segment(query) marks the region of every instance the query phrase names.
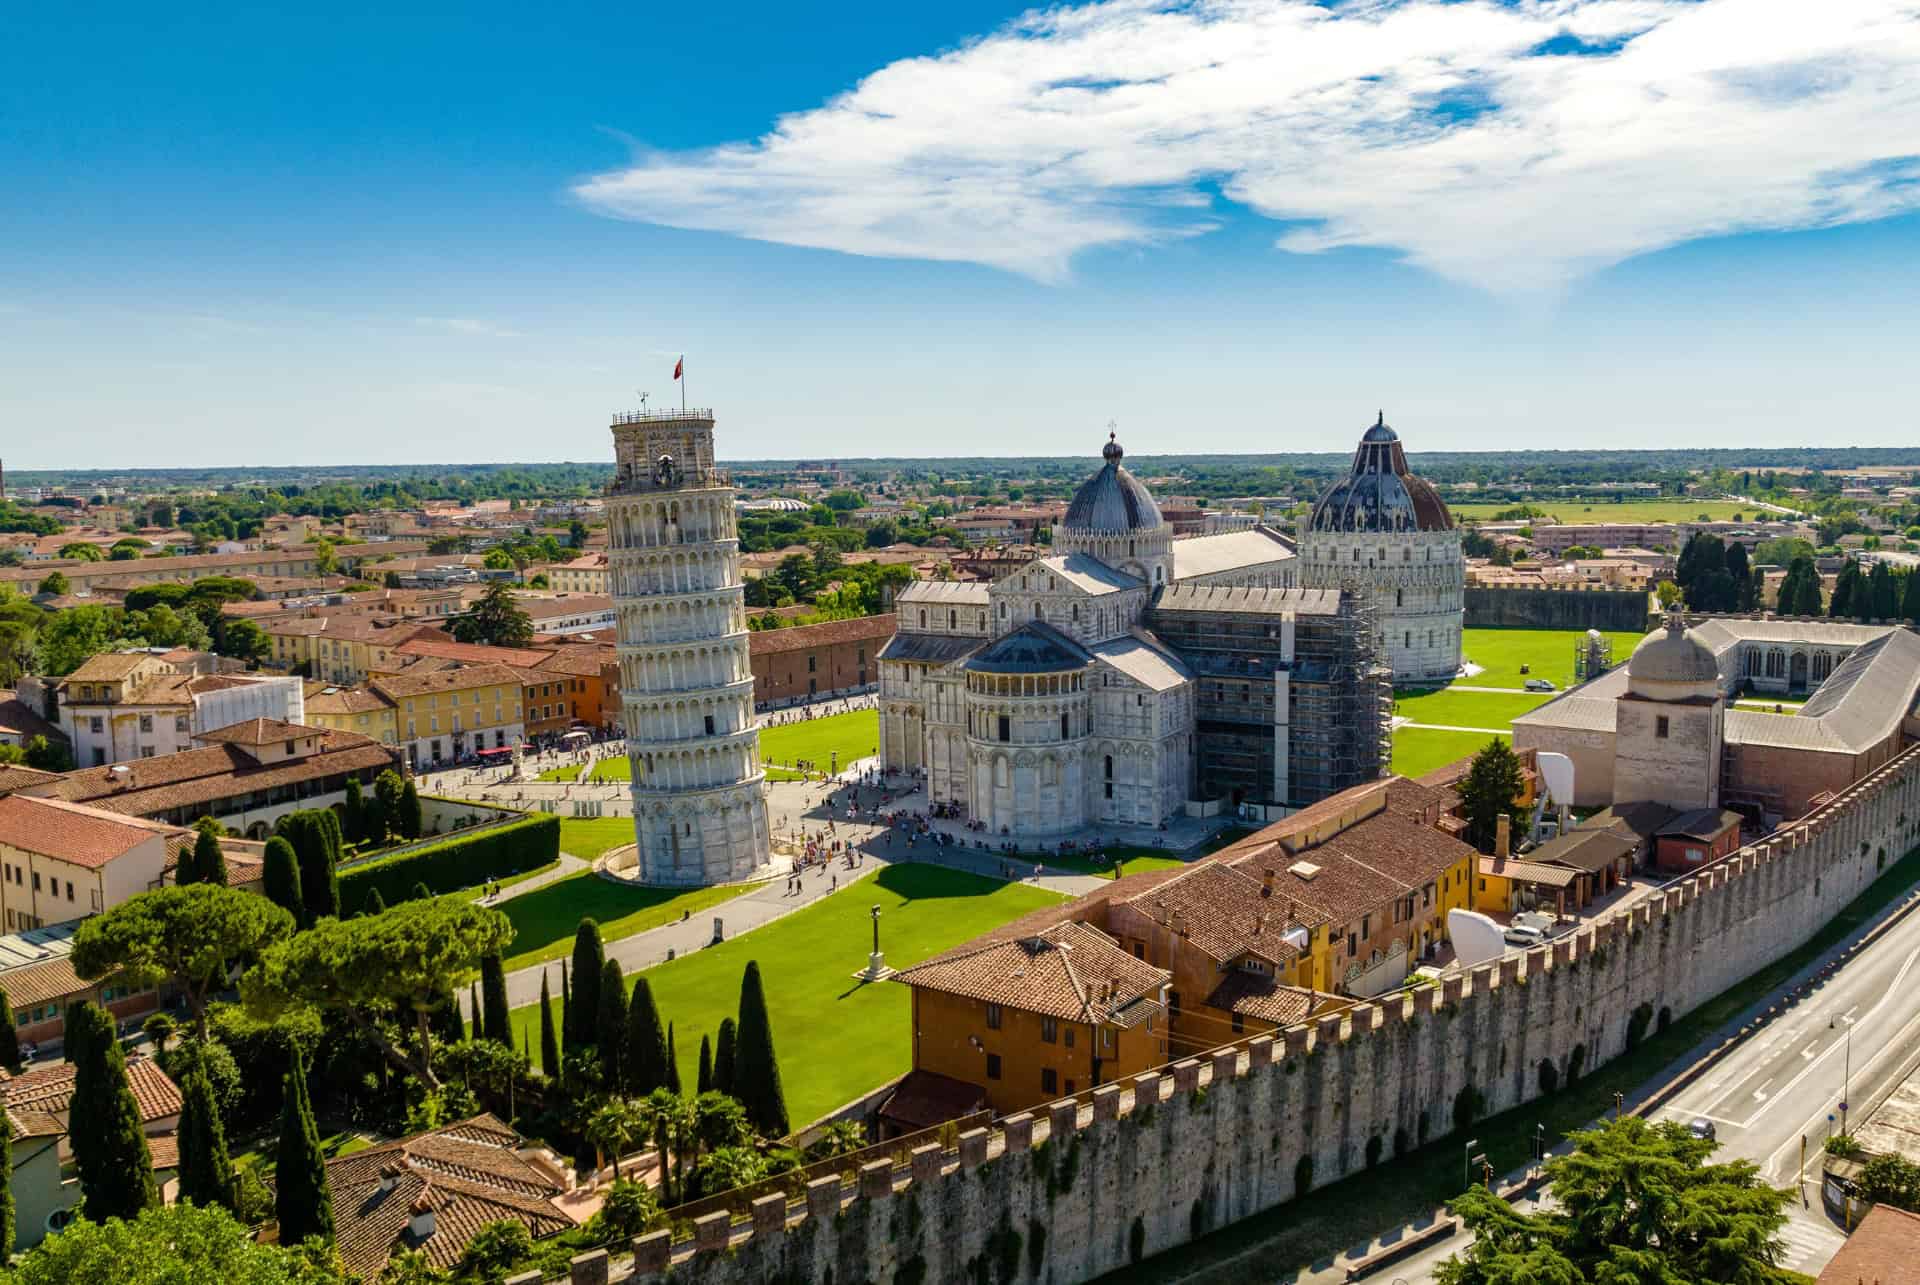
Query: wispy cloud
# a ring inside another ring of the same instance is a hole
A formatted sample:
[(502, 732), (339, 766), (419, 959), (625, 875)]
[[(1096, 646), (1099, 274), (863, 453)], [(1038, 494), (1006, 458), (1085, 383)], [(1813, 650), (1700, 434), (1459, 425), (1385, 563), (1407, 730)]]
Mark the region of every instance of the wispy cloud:
[(484, 320), (468, 318), (449, 318), (419, 317), (414, 319), (417, 326), (468, 336), (481, 336), (495, 338), (522, 338), (521, 332)]
[(952, 52), (891, 63), (826, 105), (786, 116), (763, 138), (690, 153), (640, 153), (631, 167), (585, 180), (574, 191), (591, 208), (615, 217), (867, 255), (974, 262), (1059, 281), (1077, 252), (1098, 246), (1148, 245), (1211, 230), (1207, 187), (1285, 225), (1276, 244), (1302, 254), (1349, 246), (1386, 247), (1441, 275), (1501, 293), (1547, 290), (1622, 259), (1708, 235), (1835, 225), (1920, 208), (1912, 158), (1920, 151), (1920, 19), (1911, 0), (1552, 0), (1446, 3), (1438, 0), (1116, 0), (1031, 13)]

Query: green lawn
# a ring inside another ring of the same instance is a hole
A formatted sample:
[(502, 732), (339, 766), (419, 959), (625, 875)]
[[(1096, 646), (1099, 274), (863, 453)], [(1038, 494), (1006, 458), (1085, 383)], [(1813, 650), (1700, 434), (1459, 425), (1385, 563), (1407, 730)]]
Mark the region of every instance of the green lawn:
[(822, 772), (831, 768), (837, 751), (839, 767), (845, 768), (851, 761), (876, 755), (878, 751), (878, 710), (866, 709), (785, 725), (764, 728), (760, 735), (760, 750), (763, 763), (789, 765), (800, 760), (813, 761)]
[(1415, 777), (1476, 753), (1488, 743), (1489, 736), (1479, 733), (1400, 728), (1395, 730), (1392, 771), (1402, 776)]
[[(277, 1133), (271, 1133), (254, 1138), (247, 1149), (233, 1152), (230, 1158), (235, 1165), (255, 1164), (263, 1176), (271, 1175), (276, 1167), (277, 1147)], [(375, 1145), (377, 1141), (349, 1128), (336, 1128), (321, 1134), (320, 1143), (322, 1154), (329, 1159), (350, 1155)], [(327, 1128), (323, 1121), (320, 1127)]]
[(542, 782), (570, 783), (578, 780), (581, 768), (577, 763), (541, 771), (536, 779)]
[(1427, 691), (1408, 691), (1395, 696), (1395, 713), (1419, 723), (1505, 730), (1513, 720), (1551, 699), (1551, 694), (1512, 695), (1439, 689)]
[(590, 871), (584, 871), (499, 903), (498, 907), (512, 923), (516, 933), (503, 964), (508, 971), (560, 957), (570, 951), (580, 919), (588, 916), (598, 920), (604, 940), (615, 940), (704, 911), (749, 889), (744, 885), (691, 889), (653, 888), (613, 883)]
[(561, 818), (560, 848), (564, 852), (590, 861), (596, 859), (612, 848), (634, 842), (635, 835), (633, 819), (625, 817), (604, 817), (600, 818)]
[(1727, 520), (1742, 512), (1750, 519), (1770, 520), (1775, 517), (1750, 505), (1742, 505), (1727, 501), (1681, 499), (1613, 502), (1575, 499), (1570, 501), (1541, 501), (1494, 503), (1449, 503), (1448, 508), (1456, 519), (1490, 521), (1498, 513), (1526, 503), (1549, 514), (1562, 524), (1622, 523), (1627, 524), (1687, 522), (1697, 520), (1703, 513), (1711, 520)]
[(1015, 862), (1025, 864), (1024, 873), (1031, 873), (1031, 861), (1042, 861), (1051, 869), (1066, 869), (1111, 880), (1122, 876), (1173, 868), (1188, 864), (1183, 859), (1152, 848), (1114, 848), (1107, 850), (1107, 856), (1120, 858), (1122, 865), (1117, 869), (1111, 860), (1097, 866), (1091, 857), (1078, 854), (1050, 854), (1015, 857)]
[[(1044, 890), (987, 879), (939, 867), (912, 864), (889, 867), (859, 880), (859, 885), (728, 942), (645, 970), (664, 1019), (673, 1022), (683, 1083), (694, 1083), (701, 1037), (714, 1035), (722, 1018), (736, 1015), (741, 974), (748, 960), (758, 960), (767, 992), (790, 1117), (796, 1128), (911, 1067), (909, 990), (895, 983), (862, 984), (851, 975), (865, 966), (871, 938), (870, 906), (882, 907), (881, 938), (888, 962), (897, 968), (916, 962), (1061, 898)], [(514, 1045), (531, 1028), (530, 1048), (539, 1049), (537, 1004), (513, 1011)]]
[[(1483, 668), (1481, 673), (1457, 681), (1468, 685), (1519, 688), (1530, 677), (1546, 678), (1563, 689), (1573, 682), (1574, 646), (1583, 631), (1491, 628), (1471, 628), (1464, 630), (1463, 651), (1466, 660)], [(1631, 632), (1609, 632), (1615, 663), (1624, 663), (1643, 635)], [(1522, 675), (1520, 665), (1528, 664), (1530, 672)]]

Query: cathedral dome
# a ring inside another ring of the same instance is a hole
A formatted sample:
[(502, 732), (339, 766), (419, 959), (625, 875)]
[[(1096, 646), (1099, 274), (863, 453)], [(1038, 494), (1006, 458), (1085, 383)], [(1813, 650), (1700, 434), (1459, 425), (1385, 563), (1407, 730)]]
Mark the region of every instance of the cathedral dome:
[(1099, 471), (1078, 489), (1068, 507), (1062, 526), (1071, 531), (1095, 535), (1125, 535), (1156, 530), (1164, 524), (1158, 507), (1145, 486), (1121, 465), (1124, 452), (1111, 433), (1102, 453), (1105, 463)]
[(1318, 533), (1343, 532), (1375, 533), (1452, 530), (1452, 517), (1430, 482), (1409, 473), (1401, 441), (1380, 415), (1375, 424), (1366, 430), (1354, 455), (1350, 474), (1330, 487), (1315, 504), (1307, 525), (1308, 531)]
[(1665, 630), (1649, 636), (1637, 646), (1628, 663), (1629, 678), (1633, 684), (1650, 683), (1676, 685), (1719, 684), (1719, 667), (1713, 652), (1686, 628), (1678, 613), (1669, 616)]

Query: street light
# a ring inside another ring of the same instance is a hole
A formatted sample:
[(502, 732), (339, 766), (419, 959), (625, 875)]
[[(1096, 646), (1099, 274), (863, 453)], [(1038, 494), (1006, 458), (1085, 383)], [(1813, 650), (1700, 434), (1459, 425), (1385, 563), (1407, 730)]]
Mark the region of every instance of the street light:
[(1476, 1139), (1467, 1141), (1464, 1145), (1463, 1166), (1463, 1190), (1472, 1185), (1471, 1172), (1472, 1160), (1474, 1149), (1480, 1145)]
[(1845, 1043), (1842, 1097), (1840, 1103), (1841, 1123), (1840, 1132), (1844, 1137), (1847, 1133), (1848, 1098), (1850, 1094), (1850, 1055), (1852, 1020), (1848, 1019), (1845, 1037)]

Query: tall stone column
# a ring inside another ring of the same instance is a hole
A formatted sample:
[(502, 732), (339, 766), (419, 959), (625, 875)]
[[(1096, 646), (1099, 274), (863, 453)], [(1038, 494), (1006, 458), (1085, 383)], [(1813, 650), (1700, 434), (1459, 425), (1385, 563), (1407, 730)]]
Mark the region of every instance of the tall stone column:
[[(731, 479), (715, 468), (710, 410), (622, 413), (613, 419), (617, 474), (607, 493), (609, 544), (622, 670), (641, 681), (622, 685), (622, 700), (632, 778), (638, 876), (647, 884), (704, 885), (744, 879), (768, 863), (769, 838), (753, 698), (753, 686)], [(705, 649), (710, 663), (697, 660), (695, 649)]]

